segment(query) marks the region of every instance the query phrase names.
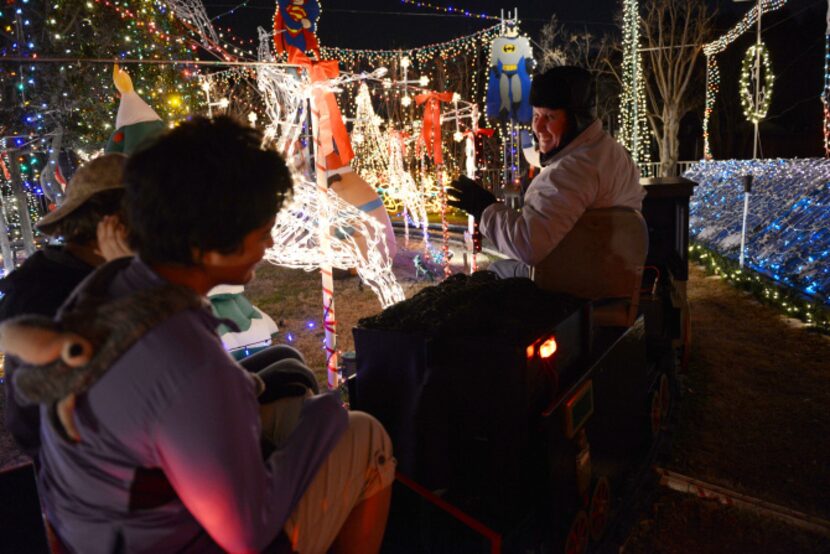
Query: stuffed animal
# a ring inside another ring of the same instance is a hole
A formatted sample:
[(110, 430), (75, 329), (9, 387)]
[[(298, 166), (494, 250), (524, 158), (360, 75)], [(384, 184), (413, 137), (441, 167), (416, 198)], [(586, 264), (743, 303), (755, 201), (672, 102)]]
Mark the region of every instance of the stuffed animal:
[(204, 300), (189, 288), (170, 284), (137, 292), (121, 298), (109, 299), (103, 294), (115, 273), (130, 263), (131, 258), (120, 258), (100, 267), (75, 291), (54, 320), (42, 316), (24, 315), (5, 321), (0, 327), (0, 350), (21, 360), (21, 365), (14, 374), (14, 386), (28, 401), (56, 407), (56, 411), (65, 435), (76, 441), (81, 440), (70, 418), (75, 397), (89, 388), (109, 369), (116, 360), (150, 329), (179, 311), (205, 307)]

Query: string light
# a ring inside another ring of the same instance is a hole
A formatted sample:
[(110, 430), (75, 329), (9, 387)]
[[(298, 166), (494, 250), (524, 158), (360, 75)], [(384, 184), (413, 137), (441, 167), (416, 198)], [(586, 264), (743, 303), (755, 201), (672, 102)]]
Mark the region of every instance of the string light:
[(704, 145), (703, 152), (705, 160), (712, 160), (712, 156), (709, 126), (720, 84), (720, 75), (715, 56), (706, 56), (706, 84), (705, 99), (704, 116), (702, 125)]
[(402, 212), (405, 226), (405, 239), (409, 241), (409, 224), (422, 228), (424, 242), (428, 244), (428, 230), (427, 207), (425, 197), (425, 192), (418, 188), (410, 172), (405, 169), (404, 162), (404, 154), (406, 137), (403, 133), (396, 131), (390, 131), (387, 138), (388, 150), (388, 164), (387, 168), (388, 182), (387, 187), (383, 190), (384, 196), (392, 205), (391, 212)]
[(824, 85), (821, 97), (823, 109), (823, 140), (826, 158), (830, 157), (830, 5), (828, 5), (828, 28), (825, 37)]
[(639, 30), (640, 20), (637, 0), (623, 0), (623, 62), (622, 67), (623, 87), (620, 99), (620, 123), (619, 140), (629, 151), (635, 164), (645, 167), (650, 163), (650, 135), (648, 129), (646, 114), (645, 81), (642, 69), (642, 58), (639, 51)]
[(380, 50), (355, 49), (321, 46), (321, 54), (324, 59), (337, 59), (344, 66), (350, 68), (356, 68), (362, 64), (366, 64), (373, 67), (387, 66), (392, 62), (398, 60), (404, 53), (409, 59), (414, 71), (418, 69), (415, 65), (426, 64), (433, 62), (435, 58), (451, 59), (477, 49), (487, 47), (492, 40), (499, 33), (500, 25), (495, 25), (469, 35), (456, 38), (449, 41), (434, 43), (412, 49)]
[(26, 164), (27, 156), (21, 156), (18, 151), (7, 148), (7, 140), (3, 138), (0, 142), (0, 208), (5, 229), (1, 229), (4, 234), (0, 239), (0, 252), (3, 258), (4, 271), (8, 272), (16, 266), (16, 256), (14, 251), (16, 244), (22, 244), (28, 256), (34, 252), (34, 234), (32, 221), (39, 218), (38, 207), (34, 199), (36, 193), (31, 189), (32, 184), (23, 177), (29, 172), (32, 158)]
[(387, 140), (380, 128), (381, 118), (377, 116), (372, 105), (372, 101), (367, 82), (362, 82), (359, 86), (359, 91), (356, 98), (356, 107), (351, 136), (355, 157), (352, 163), (354, 170), (368, 183), (374, 188), (379, 190), (385, 203), (388, 207), (388, 191), (383, 189), (388, 181), (386, 173), (387, 167), (386, 157)]
[(810, 298), (813, 304), (830, 306), (830, 194), (830, 160), (814, 159), (736, 160), (700, 162), (684, 175), (699, 184), (690, 203), (690, 237), (699, 244), (723, 257), (737, 262), (739, 256), (743, 205), (743, 175), (753, 175), (753, 182), (746, 236), (745, 266), (781, 287), (790, 289), (793, 294)]
[[(715, 40), (705, 45), (703, 49), (707, 62), (704, 116), (702, 127), (704, 143), (703, 147), (704, 159), (711, 160), (713, 156), (712, 154), (709, 127), (710, 120), (713, 113), (720, 82), (720, 75), (717, 64), (716, 55), (722, 52), (733, 42), (755, 24), (759, 15), (758, 9), (754, 8), (745, 14), (743, 18), (733, 27)], [(787, 0), (760, 0), (761, 14), (778, 10), (786, 4)]]
[[(722, 35), (713, 41), (704, 45), (703, 51), (706, 56), (711, 56), (723, 52), (729, 45), (754, 26), (757, 20), (758, 14), (756, 7), (752, 7), (737, 24)], [(778, 10), (786, 4), (787, 0), (761, 0), (761, 14), (767, 13)]]
[(806, 298), (791, 289), (785, 288), (770, 280), (752, 271), (742, 270), (734, 260), (725, 257), (711, 250), (700, 244), (692, 243), (689, 250), (689, 258), (701, 264), (709, 274), (718, 275), (737, 288), (751, 293), (756, 299), (775, 308), (784, 315), (801, 320), (808, 326), (826, 334), (830, 334), (830, 311), (827, 307)]
[[(766, 117), (771, 102), (774, 78), (771, 68), (769, 52), (765, 45), (763, 43), (750, 46), (745, 55), (742, 62), (739, 86), (741, 103), (744, 114), (751, 123), (758, 123)], [(756, 59), (760, 56), (764, 77), (764, 85), (758, 93), (759, 102), (756, 106), (752, 88), (752, 72)]]
[[(275, 246), (265, 252), (265, 259), (276, 265), (309, 271), (317, 270), (325, 260), (332, 267), (343, 269), (356, 268), (361, 280), (373, 290), (384, 308), (404, 299), (404, 293), (393, 272), (385, 240), (385, 231), (382, 225), (374, 218), (346, 202), (330, 189), (327, 193), (327, 202), (322, 206), (316, 184), (296, 176), (292, 200), (279, 213), (272, 234)], [(319, 217), (325, 217), (332, 229), (330, 247), (330, 259), (323, 260), (320, 246)], [(358, 244), (356, 237), (360, 237), (363, 244)]]
[(472, 18), (490, 20), (499, 20), (499, 17), (481, 13), (477, 13), (462, 9), (450, 6), (445, 7), (432, 4), (427, 2), (423, 2), (415, 0), (400, 0), (402, 4), (410, 5), (422, 8), (432, 9), (439, 12), (463, 16)]

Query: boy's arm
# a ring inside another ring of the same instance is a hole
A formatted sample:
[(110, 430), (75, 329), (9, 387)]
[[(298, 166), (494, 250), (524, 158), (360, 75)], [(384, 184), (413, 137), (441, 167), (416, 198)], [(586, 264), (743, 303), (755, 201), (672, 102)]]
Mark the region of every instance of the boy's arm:
[(297, 430), (306, 440), (292, 441), (267, 461), (263, 463), (259, 444), (260, 426), (253, 382), (237, 366), (228, 360), (206, 374), (211, 378), (194, 379), (159, 418), (154, 437), (159, 463), (183, 503), (217, 543), (228, 552), (254, 552), (263, 548), (276, 536), (319, 465), (345, 427), (345, 412), (334, 403), (334, 408), (342, 413), (342, 424), (335, 410), (324, 401), (323, 409), (309, 416), (305, 410)]

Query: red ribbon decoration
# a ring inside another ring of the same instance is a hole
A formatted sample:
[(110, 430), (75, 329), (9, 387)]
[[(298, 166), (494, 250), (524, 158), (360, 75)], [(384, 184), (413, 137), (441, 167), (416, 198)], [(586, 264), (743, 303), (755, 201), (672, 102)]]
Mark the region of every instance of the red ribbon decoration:
[[(0, 158), (0, 168), (2, 168), (2, 172), (4, 177), (7, 181), (11, 180), (11, 175), (9, 170), (6, 164), (2, 158)], [(3, 156), (8, 154), (7, 150), (2, 152)]]
[[(354, 157), (347, 130), (342, 118), (334, 93), (317, 86), (312, 89), (314, 104), (319, 113), (319, 142), (322, 150), (318, 154), (320, 161), (332, 153), (339, 158), (343, 166), (349, 163)], [(289, 64), (298, 65), (307, 69), (312, 83), (323, 83), (339, 75), (338, 60), (313, 61), (298, 49), (290, 48)]]
[(488, 128), (478, 128), (474, 131), (470, 130), (465, 131), (464, 137), (472, 136), (473, 139), (475, 139), (477, 135), (481, 135), (490, 138), (494, 135), (496, 129)]
[(415, 100), (417, 105), (425, 104), (424, 108), (421, 134), (418, 141), (418, 147), (420, 151), (421, 145), (425, 145), (429, 156), (432, 149), (432, 156), (436, 164), (443, 164), (441, 136), (440, 113), (440, 102), (451, 102), (454, 94), (450, 91), (440, 93), (433, 91), (429, 92), (415, 96)]
[[(393, 138), (397, 140), (400, 146), (401, 150), (402, 157), (405, 161), (407, 150), (406, 143), (406, 139), (410, 137), (409, 132), (393, 130), (391, 134)], [(390, 146), (390, 152), (391, 150), (391, 144)]]

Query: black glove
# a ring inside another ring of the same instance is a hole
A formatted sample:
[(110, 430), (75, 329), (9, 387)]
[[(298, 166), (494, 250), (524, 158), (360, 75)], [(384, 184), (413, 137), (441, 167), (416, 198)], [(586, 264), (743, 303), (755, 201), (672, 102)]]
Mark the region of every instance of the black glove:
[(453, 198), (447, 202), (447, 204), (465, 211), (479, 221), (484, 210), (490, 205), (497, 201), (494, 195), (480, 186), (474, 180), (462, 175), (453, 181), (447, 191), (448, 195)]

